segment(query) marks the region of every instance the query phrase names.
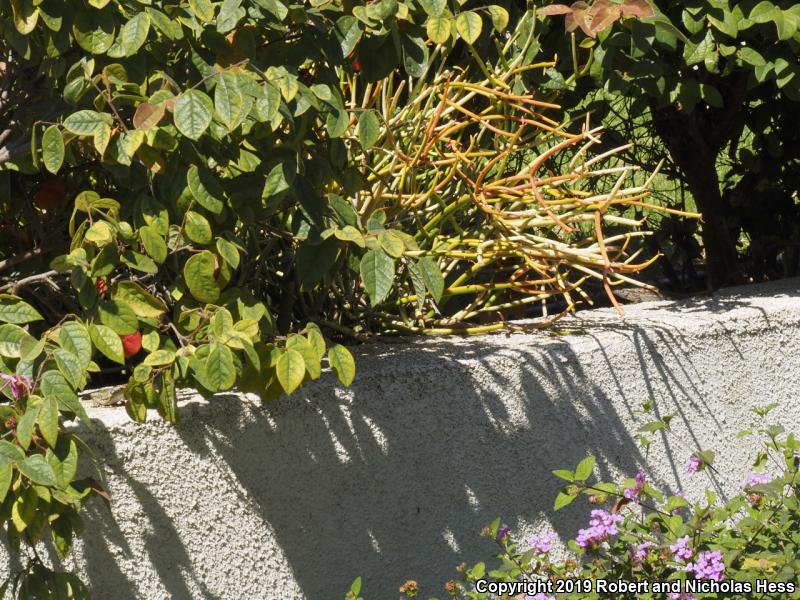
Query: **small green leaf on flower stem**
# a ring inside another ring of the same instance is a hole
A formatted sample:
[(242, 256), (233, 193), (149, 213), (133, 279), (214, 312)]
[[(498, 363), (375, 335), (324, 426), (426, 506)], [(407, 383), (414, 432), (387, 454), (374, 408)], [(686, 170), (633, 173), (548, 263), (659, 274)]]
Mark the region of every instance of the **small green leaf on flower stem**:
[(395, 275), (394, 260), (388, 256), (385, 252), (378, 250), (370, 250), (365, 254), (360, 263), (360, 274), (372, 306), (379, 304), (385, 299), (391, 290)]
[(204, 93), (198, 90), (191, 89), (183, 93), (175, 103), (174, 112), (174, 119), (175, 125), (181, 133), (191, 140), (198, 140), (208, 128), (212, 121), (214, 105), (211, 99)]
[(45, 131), (42, 138), (42, 144), (43, 162), (45, 167), (50, 173), (55, 174), (59, 171), (63, 163), (65, 152), (65, 148), (62, 134), (60, 128), (55, 125), (51, 125)]
[(450, 38), (452, 29), (453, 19), (449, 17), (430, 17), (426, 24), (426, 31), (431, 41), (438, 44), (445, 44)]
[(509, 20), (509, 15), (506, 9), (497, 5), (489, 5), (487, 8), (494, 27), (496, 31), (501, 32), (507, 27)]
[(711, 450), (707, 450), (705, 451), (697, 452), (695, 455), (703, 461), (707, 465), (712, 466), (715, 458), (715, 452)]
[(477, 13), (470, 11), (466, 11), (459, 14), (456, 18), (456, 29), (461, 36), (467, 43), (472, 44), (479, 38), (482, 30), (482, 19)]
[(200, 302), (207, 303), (212, 303), (216, 302), (220, 294), (220, 289), (215, 278), (216, 262), (216, 257), (210, 252), (205, 250), (190, 257), (186, 262), (183, 269), (184, 278), (191, 295)]
[(21, 353), (20, 347), (22, 338), (31, 337), (24, 328), (11, 324), (0, 325), (0, 357), (13, 358), (19, 358)]
[(575, 481), (582, 482), (587, 480), (591, 475), (596, 463), (596, 460), (594, 456), (588, 456), (577, 465), (575, 472)]
[(371, 149), (378, 141), (382, 134), (380, 125), (380, 121), (375, 111), (369, 110), (361, 113), (358, 120), (358, 131), (359, 139), (362, 149), (367, 150)]
[(349, 387), (352, 383), (355, 377), (356, 371), (355, 361), (351, 353), (342, 345), (337, 344), (330, 347), (328, 351), (328, 361), (330, 366), (336, 373), (338, 378), (344, 386)]
[(554, 511), (557, 511), (567, 506), (573, 502), (578, 496), (569, 494), (562, 491), (557, 496), (554, 503)]
[(302, 383), (305, 377), (306, 369), (306, 364), (302, 355), (298, 352), (292, 349), (288, 349), (283, 352), (278, 359), (276, 366), (276, 373), (279, 381), (282, 387), (287, 394), (293, 393)]
[(553, 471), (553, 474), (561, 479), (571, 482), (575, 481), (575, 475), (572, 471), (568, 470), (561, 469)]
[(15, 296), (4, 294), (0, 294), (0, 322), (16, 324), (22, 324), (43, 319), (42, 315), (28, 303)]

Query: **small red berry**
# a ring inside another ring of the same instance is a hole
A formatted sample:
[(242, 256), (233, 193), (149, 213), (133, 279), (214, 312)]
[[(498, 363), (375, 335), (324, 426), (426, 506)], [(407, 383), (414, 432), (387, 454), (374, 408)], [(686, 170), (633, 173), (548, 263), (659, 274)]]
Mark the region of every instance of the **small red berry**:
[(121, 337), (122, 341), (125, 359), (128, 359), (136, 355), (141, 350), (142, 344), (141, 342), (142, 336), (140, 331), (137, 331), (133, 334)]
[(100, 295), (104, 294), (107, 288), (107, 285), (104, 279), (97, 277), (96, 280), (96, 287), (97, 291)]

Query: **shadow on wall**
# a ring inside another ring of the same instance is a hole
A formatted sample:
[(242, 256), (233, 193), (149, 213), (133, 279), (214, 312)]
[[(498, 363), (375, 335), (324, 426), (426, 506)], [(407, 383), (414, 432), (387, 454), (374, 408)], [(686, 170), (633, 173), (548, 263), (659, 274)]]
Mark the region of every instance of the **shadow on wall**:
[[(404, 579), (418, 579), (427, 594), (443, 595), (443, 581), (457, 576), (455, 565), (489, 557), (494, 545), (478, 535), (481, 527), (500, 515), (512, 526), (530, 530), (530, 525), (548, 517), (560, 483), (550, 472), (557, 468), (571, 468), (589, 453), (598, 456), (600, 478), (612, 478), (615, 471), (633, 475), (645, 462), (633, 437), (646, 418), (636, 412), (645, 400), (653, 399), (659, 416), (677, 412), (675, 423), (682, 419), (689, 449), (665, 439), (669, 454), (657, 476), (673, 492), (684, 473), (685, 457), (723, 429), (704, 383), (717, 366), (697, 362), (698, 340), (687, 341), (672, 328), (588, 319), (582, 322), (591, 335), (581, 333), (581, 320), (568, 323), (577, 335), (497, 336), (469, 342), (453, 341), (397, 346), (369, 346), (359, 359), (359, 375), (352, 390), (334, 392), (329, 376), (292, 397), (261, 408), (232, 394), (219, 396), (198, 411), (214, 418), (188, 418), (176, 427), (182, 442), (194, 455), (222, 457), (231, 480), (210, 483), (207, 501), (213, 501), (215, 486), (233, 486), (247, 497), (271, 531), (305, 598), (315, 600), (340, 599), (354, 577), (362, 574), (368, 600), (393, 598)], [(147, 585), (116, 567), (117, 552), (129, 553), (128, 538), (145, 527), (144, 553), (172, 598), (227, 597), (209, 592), (208, 577), (219, 577), (217, 565), (210, 564), (200, 572), (160, 502), (152, 482), (142, 483), (140, 473), (127, 471), (125, 458), (116, 454), (114, 438), (99, 430), (92, 436), (111, 472), (127, 481), (142, 508), (132, 523), (116, 524), (104, 509), (93, 509), (92, 521), (100, 521), (111, 545), (94, 536), (85, 549), (86, 570), (94, 590), (130, 588), (132, 597), (148, 597)], [(573, 537), (587, 516), (585, 502), (557, 513), (551, 524), (563, 538)], [(732, 357), (742, 354), (735, 336), (716, 326), (713, 344), (723, 345)], [(282, 597), (277, 591), (264, 588), (262, 598)], [(219, 528), (218, 522), (203, 522), (198, 527)], [(774, 328), (764, 314), (761, 329)], [(148, 433), (157, 445), (159, 430)]]

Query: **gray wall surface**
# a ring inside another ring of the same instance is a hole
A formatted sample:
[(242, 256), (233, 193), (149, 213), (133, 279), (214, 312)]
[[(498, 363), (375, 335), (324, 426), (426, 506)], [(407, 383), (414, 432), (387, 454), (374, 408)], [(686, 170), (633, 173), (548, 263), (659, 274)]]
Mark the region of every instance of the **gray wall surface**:
[[(101, 460), (113, 499), (111, 513), (98, 502), (87, 510), (88, 529), (75, 560), (98, 598), (237, 598), (339, 600), (357, 575), (362, 575), (367, 600), (395, 598), (404, 579), (418, 579), (427, 595), (444, 596), (442, 586), (458, 563), (490, 558), (494, 546), (478, 535), (481, 527), (500, 515), (520, 536), (548, 527), (565, 539), (576, 535), (590, 508), (582, 501), (554, 515), (550, 510), (560, 484), (550, 471), (573, 466), (590, 452), (598, 458), (597, 474), (604, 479), (645, 469), (663, 488), (696, 496), (710, 482), (705, 474), (685, 475), (686, 460), (698, 449), (716, 449), (720, 491), (735, 490), (751, 460), (751, 442), (735, 436), (754, 419), (751, 407), (779, 402), (771, 420), (795, 427), (800, 420), (800, 280), (775, 284), (742, 288), (681, 303), (661, 302), (627, 306), (624, 319), (611, 310), (584, 312), (549, 331), (368, 345), (355, 350), (359, 374), (351, 390), (343, 390), (329, 373), (290, 397), (268, 405), (231, 393), (207, 401), (188, 395), (181, 407), (181, 422), (173, 428), (157, 420), (141, 425), (129, 422), (122, 408), (91, 409), (96, 428), (85, 436)], [(642, 423), (653, 419), (636, 411), (651, 399), (659, 416), (675, 414), (671, 433), (657, 439), (646, 460), (634, 437)]]

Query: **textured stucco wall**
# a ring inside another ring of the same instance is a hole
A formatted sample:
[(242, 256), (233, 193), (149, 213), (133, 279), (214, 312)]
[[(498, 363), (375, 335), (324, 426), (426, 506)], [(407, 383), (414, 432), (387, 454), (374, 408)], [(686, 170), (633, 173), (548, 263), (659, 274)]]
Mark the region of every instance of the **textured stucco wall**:
[[(685, 475), (686, 458), (697, 449), (716, 448), (719, 470), (733, 475), (719, 484), (723, 490), (736, 486), (749, 461), (748, 443), (734, 435), (752, 420), (751, 407), (773, 401), (781, 403), (774, 416), (787, 424), (800, 424), (800, 280), (744, 288), (684, 303), (651, 303), (628, 307), (624, 319), (606, 309), (582, 314), (559, 324), (560, 336), (545, 332), (366, 346), (357, 353), (359, 374), (351, 390), (339, 389), (330, 373), (291, 397), (267, 406), (230, 393), (207, 402), (190, 396), (182, 405), (181, 423), (174, 428), (157, 421), (142, 425), (132, 424), (120, 408), (92, 409), (96, 429), (85, 436), (103, 461), (114, 504), (110, 513), (98, 503), (86, 518), (94, 521), (78, 550), (78, 564), (99, 598), (189, 598), (340, 599), (355, 575), (363, 575), (365, 595), (372, 600), (397, 597), (396, 589), (406, 578), (417, 578), (429, 593), (438, 593), (458, 562), (488, 557), (493, 547), (477, 535), (482, 525), (501, 515), (519, 534), (549, 526), (565, 537), (574, 536), (586, 514), (585, 504), (551, 515), (549, 509), (559, 485), (550, 470), (574, 465), (589, 452), (595, 454), (603, 477), (646, 469), (666, 488), (697, 494), (706, 477)], [(635, 411), (651, 398), (659, 415), (675, 414), (672, 434), (653, 445), (647, 465), (633, 437), (646, 418)]]

